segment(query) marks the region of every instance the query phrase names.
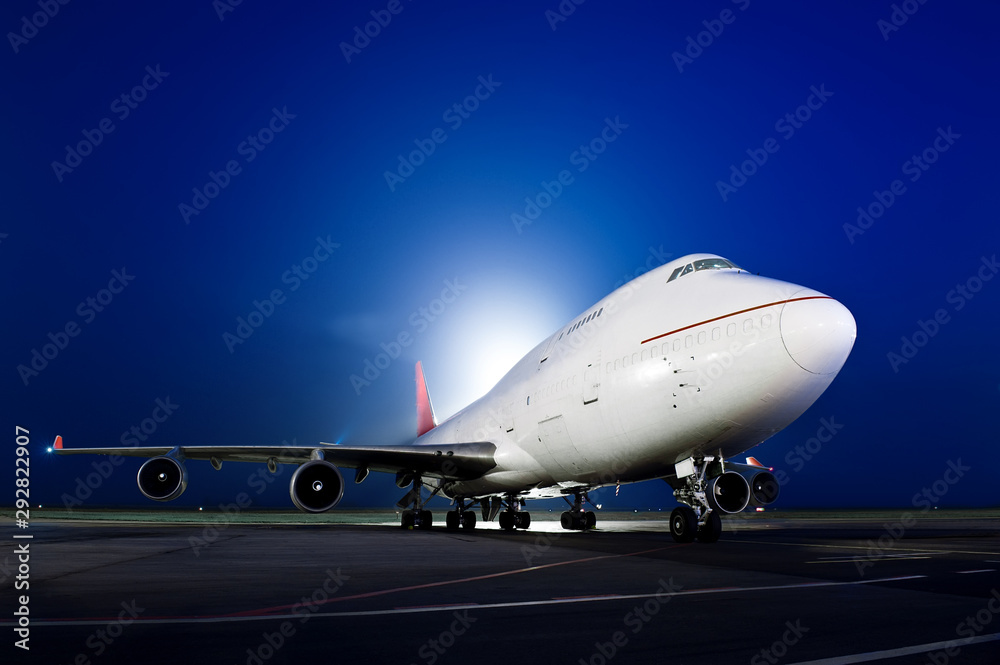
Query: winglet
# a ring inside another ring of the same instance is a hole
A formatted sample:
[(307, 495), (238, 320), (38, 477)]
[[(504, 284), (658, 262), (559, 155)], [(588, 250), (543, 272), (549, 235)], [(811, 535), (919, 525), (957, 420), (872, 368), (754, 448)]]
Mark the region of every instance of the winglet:
[(57, 435), (54, 442), (53, 447), (54, 449), (59, 450), (63, 449), (63, 441), (61, 435)]
[(756, 459), (756, 458), (751, 456), (746, 458), (746, 463), (749, 465), (762, 468), (767, 468)]
[(437, 423), (423, 373), (421, 364), (418, 360), (415, 367), (416, 377), (417, 423), (417, 436), (420, 436), (436, 427)]

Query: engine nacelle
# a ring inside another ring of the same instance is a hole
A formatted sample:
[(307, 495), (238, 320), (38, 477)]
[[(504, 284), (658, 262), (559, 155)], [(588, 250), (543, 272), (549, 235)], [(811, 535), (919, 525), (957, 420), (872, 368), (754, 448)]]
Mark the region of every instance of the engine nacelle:
[(137, 475), (137, 481), (139, 488), (143, 495), (150, 499), (158, 501), (168, 501), (178, 498), (186, 488), (188, 479), (185, 467), (177, 460), (170, 457), (162, 456), (149, 459), (140, 468)]
[(750, 489), (750, 505), (757, 507), (769, 505), (778, 499), (779, 491), (779, 484), (774, 475), (767, 471), (762, 471), (752, 474), (748, 474), (748, 481)]
[(746, 508), (750, 499), (750, 486), (745, 478), (739, 473), (732, 471), (727, 471), (713, 478), (709, 481), (706, 493), (708, 501), (712, 508), (724, 513), (738, 513)]
[(312, 460), (299, 466), (293, 475), (290, 482), (290, 493), (292, 501), (297, 508), (308, 513), (321, 513), (333, 508), (339, 503), (343, 495), (344, 483), (342, 476), (338, 468), (330, 462), (323, 460)]

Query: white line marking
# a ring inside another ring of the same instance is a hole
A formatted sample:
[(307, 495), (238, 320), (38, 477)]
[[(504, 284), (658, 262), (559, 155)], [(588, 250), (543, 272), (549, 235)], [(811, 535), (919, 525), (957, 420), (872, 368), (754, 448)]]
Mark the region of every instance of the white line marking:
[(845, 665), (923, 653), (930, 651), (952, 647), (961, 647), (979, 643), (1000, 640), (1000, 633), (993, 634), (955, 640), (943, 641), (880, 651), (855, 654), (824, 659), (798, 662), (790, 665)]
[[(856, 559), (850, 558), (852, 559), (816, 561), (805, 561), (804, 564), (817, 564), (840, 563), (853, 563)], [(932, 557), (926, 556), (897, 556), (891, 560), (898, 561), (902, 561), (930, 559)], [(859, 559), (863, 561), (867, 561), (867, 559)]]
[(959, 574), (973, 574), (977, 573), (996, 572), (996, 569), (978, 569), (980, 570), (975, 570), (955, 571)]
[[(529, 601), (518, 601), (484, 604), (466, 603), (429, 607), (416, 607), (361, 611), (319, 612), (310, 615), (301, 610), (297, 613), (239, 616), (171, 617), (142, 619), (138, 617), (133, 623), (142, 625), (228, 623), (250, 621), (289, 619), (302, 619), (306, 617), (356, 617), (445, 612), (474, 607), (478, 610), (556, 605), (627, 600), (642, 600), (662, 596), (662, 592), (611, 596), (603, 595), (564, 599), (553, 599)], [(841, 582), (811, 582), (783, 585), (697, 589), (673, 592), (670, 596), (688, 596), (797, 589), (807, 589), (848, 586), (854, 586), (923, 578), (924, 574), (897, 577)], [(102, 619), (32, 620), (32, 626), (77, 626), (106, 625), (109, 619)], [(17, 622), (1, 621), (0, 626), (16, 626)]]

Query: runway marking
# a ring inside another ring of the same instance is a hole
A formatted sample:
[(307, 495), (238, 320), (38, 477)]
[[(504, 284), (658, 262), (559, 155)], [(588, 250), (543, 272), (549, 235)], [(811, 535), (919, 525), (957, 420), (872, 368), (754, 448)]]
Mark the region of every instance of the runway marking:
[[(369, 598), (407, 591), (418, 590), (463, 583), (491, 579), (567, 565), (634, 556), (680, 547), (683, 545), (673, 545), (623, 554), (603, 555), (571, 560), (475, 576), (386, 589), (347, 596), (335, 596), (324, 601), (308, 603), (310, 607), (330, 603)], [(303, 606), (302, 602), (234, 613), (225, 615), (235, 617), (261, 615)]]
[(991, 572), (996, 572), (996, 569), (981, 569), (977, 570), (973, 570), (955, 571), (959, 574), (971, 574)]
[[(881, 557), (882, 559), (905, 560), (923, 560), (931, 558), (931, 555), (938, 554), (935, 552), (912, 552), (914, 553), (894, 554), (887, 554)], [(820, 557), (816, 560), (810, 561), (804, 561), (805, 564), (846, 563), (853, 563), (857, 561), (857, 555), (853, 556)]]
[[(750, 541), (735, 539), (729, 539), (725, 542), (735, 542), (749, 544), (780, 545), (798, 547), (813, 547), (835, 549), (846, 549), (869, 550), (870, 546), (834, 545), (830, 545), (804, 542), (800, 543), (793, 543), (774, 541)], [(933, 550), (933, 554), (961, 554), (984, 555), (996, 555), (996, 552), (969, 551), (959, 550)], [(927, 552), (921, 549), (910, 549), (898, 547), (892, 549), (921, 553)]]
[(879, 651), (862, 653), (816, 660), (798, 662), (789, 665), (845, 665), (918, 654), (950, 647), (960, 647), (992, 641), (1000, 640), (1000, 633), (961, 639), (935, 642)]
[[(413, 614), (433, 612), (447, 612), (474, 607), (476, 610), (533, 607), (628, 600), (643, 600), (662, 597), (663, 592), (652, 593), (584, 596), (574, 598), (550, 599), (488, 603), (463, 603), (447, 605), (333, 612), (318, 612), (307, 615), (300, 609), (298, 613), (273, 614), (255, 614), (182, 617), (139, 617), (133, 620), (135, 624), (158, 625), (229, 623), (285, 619), (296, 619), (301, 621), (304, 617), (342, 618)], [(772, 591), (867, 585), (922, 578), (927, 577), (921, 574), (886, 578), (840, 582), (809, 582), (779, 585), (767, 585), (748, 587), (707, 588), (677, 591), (669, 594), (676, 597), (766, 591)], [(106, 617), (98, 619), (52, 619), (32, 620), (33, 626), (86, 626), (107, 624), (110, 619)], [(17, 626), (16, 622), (0, 621), (0, 627)]]

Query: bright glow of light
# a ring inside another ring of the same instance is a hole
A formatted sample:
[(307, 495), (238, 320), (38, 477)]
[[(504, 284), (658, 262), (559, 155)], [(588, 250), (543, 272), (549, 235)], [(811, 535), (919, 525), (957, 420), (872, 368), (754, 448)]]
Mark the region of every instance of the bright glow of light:
[(542, 297), (524, 286), (506, 284), (480, 288), (473, 299), (471, 292), (450, 314), (451, 318), (435, 330), (435, 349), (423, 359), (429, 388), (439, 422), (485, 394), (524, 356), (568, 319), (563, 307), (541, 301)]
[(48, 447), (47, 450), (47, 452), (51, 453), (53, 450), (53, 448), (52, 447)]

